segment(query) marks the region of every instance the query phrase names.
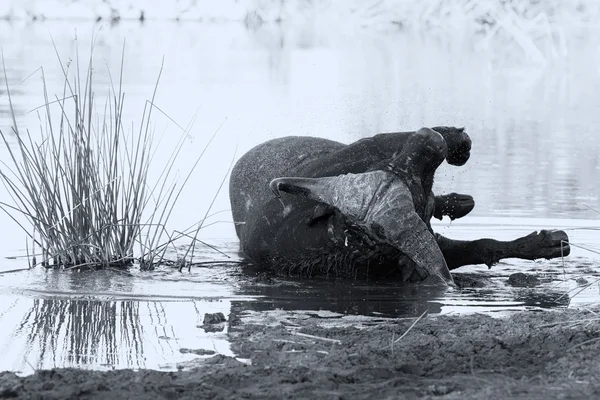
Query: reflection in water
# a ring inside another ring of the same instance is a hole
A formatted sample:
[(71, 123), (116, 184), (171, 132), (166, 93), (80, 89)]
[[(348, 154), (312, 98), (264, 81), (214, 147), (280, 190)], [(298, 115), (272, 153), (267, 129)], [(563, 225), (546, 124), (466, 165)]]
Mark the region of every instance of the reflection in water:
[(552, 288), (553, 282), (546, 287), (530, 290), (515, 289), (506, 285), (507, 277), (502, 275), (469, 274), (471, 280), (481, 282), (482, 288), (448, 289), (441, 287), (373, 282), (368, 283), (339, 280), (332, 281), (322, 280), (283, 280), (277, 279), (267, 283), (258, 284), (254, 281), (242, 285), (242, 293), (262, 296), (255, 301), (235, 302), (237, 309), (244, 310), (263, 311), (279, 309), (288, 311), (301, 310), (325, 310), (342, 314), (394, 317), (417, 316), (426, 310), (431, 314), (442, 314), (453, 312), (501, 311), (506, 310), (551, 308), (569, 305), (570, 298), (569, 293), (560, 287)]
[[(598, 280), (597, 261), (583, 255), (582, 249), (576, 249), (563, 270), (560, 259), (537, 263), (521, 260), (510, 260), (489, 270), (483, 266), (466, 267), (460, 280), (466, 288), (450, 290), (429, 286), (401, 285), (391, 282), (358, 282), (346, 280), (263, 278), (251, 269), (225, 264), (193, 269), (191, 273), (179, 273), (171, 269), (161, 269), (151, 273), (137, 273), (127, 276), (107, 271), (80, 273), (38, 269), (0, 276), (0, 326), (14, 328), (0, 330), (0, 369), (18, 370), (28, 374), (34, 369), (58, 367), (106, 368), (135, 368), (174, 369), (176, 364), (198, 358), (192, 353), (182, 353), (181, 349), (200, 349), (232, 356), (227, 336), (228, 327), (212, 332), (201, 327), (205, 313), (222, 312), (226, 317), (249, 310), (262, 311), (281, 309), (285, 311), (308, 310), (325, 310), (347, 315), (366, 315), (378, 317), (398, 317), (417, 316), (428, 310), (430, 314), (485, 312), (549, 308), (597, 301), (599, 293), (595, 285), (584, 289), (577, 281), (583, 279), (590, 283)], [(501, 240), (521, 234), (522, 223), (514, 226), (496, 225), (490, 221), (480, 225), (457, 221), (451, 230), (459, 237), (479, 235), (481, 230), (493, 230), (495, 237)], [(514, 287), (508, 284), (508, 276), (516, 272), (539, 275), (539, 285), (532, 288)], [(581, 242), (591, 241), (596, 231), (574, 231), (573, 238)], [(237, 249), (237, 242), (226, 241), (220, 248), (232, 255)], [(536, 229), (534, 225), (526, 227), (526, 231)]]
[(27, 336), (27, 346), (23, 359), (30, 359), (31, 353), (37, 353), (38, 365), (34, 365), (38, 369), (43, 368), (46, 361), (51, 359), (54, 364), (80, 367), (85, 365), (118, 366), (130, 368), (142, 368), (144, 351), (141, 339), (143, 334), (139, 316), (140, 302), (124, 301), (109, 301), (49, 299), (34, 299), (32, 309), (24, 317), (14, 334)]
[(214, 333), (199, 328), (205, 312), (219, 311), (229, 314), (229, 302), (216, 302), (182, 301), (178, 302), (125, 300), (75, 300), (57, 297), (32, 299), (12, 296), (2, 296), (13, 301), (6, 309), (0, 306), (0, 323), (4, 326), (14, 326), (14, 329), (3, 329), (0, 335), (0, 370), (15, 370), (30, 374), (33, 370), (57, 367), (69, 367), (103, 369), (128, 368), (146, 368), (174, 370), (177, 363), (193, 360), (199, 357), (182, 351), (181, 349), (202, 349), (210, 354), (219, 353), (232, 356), (226, 337), (227, 329)]
[[(582, 204), (600, 208), (600, 138), (592, 127), (600, 126), (600, 75), (590, 67), (598, 56), (593, 41), (572, 42), (565, 64), (543, 68), (501, 64), (499, 53), (467, 38), (436, 37), (412, 32), (389, 34), (367, 31), (351, 34), (305, 26), (272, 25), (249, 31), (237, 25), (156, 23), (149, 21), (143, 25), (122, 23), (113, 26), (81, 24), (0, 24), (0, 36), (18, 121), (37, 135), (37, 114), (27, 112), (44, 103), (39, 73), (19, 85), (22, 80), (43, 65), (50, 96), (62, 93), (62, 72), (55, 57), (50, 32), (64, 61), (74, 54), (74, 34), (76, 26), (80, 49), (87, 49), (92, 30), (97, 33), (94, 76), (97, 104), (102, 104), (110, 79), (107, 70), (118, 71), (123, 40), (127, 39), (124, 70), (124, 125), (138, 124), (145, 102), (151, 96), (163, 54), (166, 60), (156, 104), (182, 126), (196, 113), (196, 122), (180, 155), (182, 171), (196, 158), (210, 136), (224, 120), (228, 119), (197, 168), (172, 215), (172, 229), (181, 229), (200, 219), (209, 207), (238, 144), (237, 157), (260, 142), (285, 135), (313, 135), (348, 142), (379, 132), (405, 130), (444, 124), (466, 126), (473, 139), (473, 156), (465, 168), (443, 166), (436, 177), (435, 190), (464, 192), (473, 195), (478, 205), (466, 220), (436, 226), (436, 231), (456, 239), (491, 237), (502, 240), (517, 238), (536, 229), (574, 227), (569, 233), (573, 242), (589, 246), (598, 243), (597, 231), (582, 232), (576, 220), (549, 220), (548, 217), (598, 218), (597, 214)], [(345, 314), (415, 316), (427, 309), (432, 313), (459, 313), (563, 306), (567, 304), (597, 302), (598, 293), (595, 285), (574, 296), (577, 276), (594, 282), (597, 265), (594, 256), (574, 248), (563, 273), (560, 261), (539, 263), (508, 261), (481, 275), (489, 279), (484, 287), (445, 291), (438, 288), (350, 282), (276, 280), (267, 284), (241, 277), (234, 267), (195, 269), (189, 275), (160, 270), (151, 274), (113, 275), (108, 271), (93, 274), (29, 271), (0, 276), (0, 326), (13, 328), (0, 330), (0, 369), (23, 370), (70, 366), (100, 368), (173, 368), (173, 363), (195, 358), (179, 350), (203, 348), (230, 355), (226, 329), (221, 333), (209, 333), (199, 328), (205, 312), (230, 313), (231, 309), (329, 310)], [(225, 237), (229, 242), (220, 248), (232, 255), (238, 249), (230, 219), (227, 192), (219, 193), (213, 211), (223, 211), (206, 224), (221, 221), (200, 233), (206, 238)], [(515, 272), (537, 273), (549, 270), (560, 271), (537, 288), (514, 288), (505, 284), (508, 275)], [(168, 156), (173, 123), (156, 112), (156, 132), (165, 132), (155, 157), (157, 166)], [(22, 248), (23, 241), (13, 228), (0, 231), (0, 256)], [(0, 128), (10, 133), (7, 98), (0, 84)], [(14, 227), (13, 221), (1, 214), (0, 225)], [(4, 188), (0, 190), (0, 201), (10, 201)], [(0, 160), (10, 156), (0, 145)], [(464, 270), (481, 274), (480, 266)], [(514, 216), (543, 218), (529, 221)], [(576, 268), (584, 263), (591, 270)]]
[[(0, 67), (0, 121), (5, 120), (9, 121), (12, 117), (10, 103), (8, 97), (8, 92), (6, 89), (7, 80), (9, 88), (11, 88), (10, 95), (18, 97), (23, 96), (23, 93), (17, 85), (20, 83), (20, 75), (18, 70), (14, 71), (10, 71), (7, 75), (4, 70)], [(23, 114), (23, 109), (17, 104), (13, 104), (14, 111), (18, 114)], [(4, 132), (8, 133), (11, 131), (6, 128), (5, 124), (0, 124), (0, 129), (3, 129)]]
[(568, 306), (571, 299), (568, 293), (556, 291), (551, 292), (533, 291), (523, 291), (522, 293), (515, 295), (515, 300), (527, 307), (554, 308), (560, 306)]
[(250, 284), (242, 286), (242, 293), (262, 296), (258, 301), (251, 302), (246, 306), (242, 306), (256, 311), (269, 310), (280, 308), (284, 310), (317, 310), (321, 309), (344, 314), (399, 316), (412, 315), (418, 315), (426, 309), (433, 313), (440, 312), (439, 306), (434, 300), (444, 297), (446, 290), (440, 287), (433, 287), (409, 285), (399, 285), (390, 284), (357, 282), (342, 280), (308, 280), (281, 280), (277, 279), (267, 284)]
[[(545, 68), (499, 62), (495, 49), (476, 46), (476, 38), (437, 37), (411, 32), (383, 33), (366, 30), (355, 34), (305, 25), (296, 26), (268, 25), (250, 32), (241, 25), (176, 24), (149, 22), (143, 25), (122, 23), (112, 27), (99, 25), (95, 50), (95, 86), (99, 105), (110, 81), (107, 66), (118, 72), (122, 42), (127, 39), (124, 69), (125, 121), (137, 125), (146, 100), (151, 96), (163, 54), (166, 62), (155, 103), (183, 127), (197, 111), (196, 121), (177, 166), (191, 165), (211, 134), (226, 120), (174, 210), (172, 229), (182, 229), (190, 224), (190, 209), (199, 220), (212, 201), (237, 147), (236, 158), (260, 142), (285, 135), (313, 135), (348, 142), (379, 132), (403, 130), (442, 124), (465, 126), (473, 139), (472, 159), (462, 168), (443, 165), (436, 177), (435, 190), (441, 192), (457, 191), (472, 194), (478, 203), (472, 215), (596, 218), (600, 216), (583, 205), (596, 206), (600, 201), (600, 188), (596, 178), (600, 170), (600, 140), (592, 127), (600, 125), (600, 115), (594, 108), (600, 101), (600, 75), (590, 67), (596, 44), (583, 38), (570, 43), (568, 60)], [(4, 27), (3, 44), (10, 84), (14, 85), (43, 65), (50, 94), (62, 92), (62, 74), (47, 32), (51, 32), (63, 58), (74, 57), (73, 27), (48, 23)], [(36, 134), (37, 114), (26, 112), (44, 103), (38, 73), (19, 87), (13, 99), (21, 111), (18, 118)], [(157, 166), (170, 154), (169, 138), (179, 135), (170, 120), (156, 112), (157, 132), (166, 131), (157, 156)], [(201, 233), (207, 237), (234, 237), (231, 224), (218, 223)], [(78, 43), (83, 53), (90, 39), (91, 25), (78, 25)], [(219, 193), (213, 211), (229, 209), (227, 192)], [(12, 122), (3, 115), (0, 126), (8, 130)], [(220, 214), (214, 219), (231, 221), (228, 214)], [(206, 196), (196, 194), (200, 182)], [(7, 195), (0, 189), (0, 201)], [(0, 108), (7, 103), (0, 98)]]

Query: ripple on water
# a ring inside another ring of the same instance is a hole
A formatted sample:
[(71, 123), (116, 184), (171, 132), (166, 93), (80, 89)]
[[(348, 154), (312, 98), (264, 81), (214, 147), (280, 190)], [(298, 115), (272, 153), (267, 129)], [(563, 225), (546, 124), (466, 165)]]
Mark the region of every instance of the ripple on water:
[[(492, 315), (521, 310), (536, 310), (594, 303), (600, 298), (600, 276), (594, 267), (598, 262), (597, 255), (576, 248), (570, 258), (545, 261), (507, 260), (490, 269), (484, 266), (468, 266), (455, 273), (461, 289), (396, 284), (388, 282), (359, 282), (347, 280), (297, 279), (259, 276), (242, 268), (236, 261), (237, 242), (226, 241), (219, 244), (222, 254), (232, 254), (222, 263), (180, 272), (171, 267), (162, 267), (150, 273), (137, 270), (82, 272), (46, 270), (39, 268), (0, 275), (0, 325), (14, 327), (0, 332), (0, 368), (31, 373), (34, 369), (68, 366), (83, 368), (138, 368), (175, 369), (177, 364), (186, 365), (211, 353), (231, 354), (227, 337), (229, 325), (225, 323), (215, 331), (201, 326), (205, 313), (221, 312), (228, 318), (247, 312), (268, 314), (278, 310), (285, 313), (329, 312), (338, 315), (377, 318), (415, 317), (427, 311), (431, 314), (487, 313)], [(532, 226), (516, 224), (496, 230), (497, 225), (488, 226), (487, 231), (500, 240), (515, 237), (533, 230)], [(486, 230), (484, 224), (453, 223), (451, 237), (461, 237)], [(511, 285), (509, 279), (515, 274), (536, 280), (536, 285)], [(572, 240), (593, 242), (595, 232), (573, 231)], [(13, 269), (12, 260), (6, 268)]]
[[(576, 201), (593, 205), (600, 193), (596, 180), (599, 142), (588, 126), (598, 126), (599, 114), (588, 107), (598, 103), (597, 74), (589, 74), (587, 46), (570, 52), (569, 67), (578, 72), (557, 80), (543, 72), (519, 76), (491, 67), (489, 55), (470, 50), (478, 46), (440, 46), (438, 39), (406, 34), (387, 36), (358, 34), (352, 39), (334, 32), (266, 30), (257, 35), (237, 26), (213, 24), (159, 24), (147, 22), (139, 26), (120, 23), (101, 32), (96, 48), (95, 88), (98, 94), (104, 93), (111, 81), (104, 64), (120, 63), (113, 50), (120, 49), (126, 35), (128, 44), (124, 69), (124, 87), (128, 100), (124, 124), (137, 123), (156, 80), (162, 54), (167, 54), (157, 104), (179, 124), (197, 114), (195, 127), (180, 157), (192, 164), (205, 144), (206, 132), (213, 132), (226, 117), (230, 117), (204, 157), (210, 172), (202, 174), (201, 196), (196, 186), (189, 196), (182, 196), (173, 216), (175, 227), (188, 226), (191, 209), (200, 217), (209, 206), (233, 155), (232, 142), (240, 141), (238, 155), (259, 143), (279, 135), (323, 135), (346, 143), (377, 132), (411, 129), (434, 122), (466, 125), (473, 139), (473, 156), (464, 169), (443, 165), (436, 176), (436, 190), (470, 192), (478, 202), (472, 218), (435, 224), (436, 231), (459, 240), (489, 236), (505, 241), (541, 228), (568, 228), (571, 242), (592, 248), (599, 243), (597, 221), (533, 219), (524, 216), (596, 217)], [(422, 313), (493, 313), (587, 304), (599, 301), (598, 255), (575, 247), (569, 259), (538, 262), (508, 260), (489, 270), (482, 265), (461, 269), (464, 280), (472, 280), (460, 290), (396, 285), (384, 282), (366, 282), (276, 279), (261, 282), (243, 274), (237, 265), (216, 265), (181, 273), (165, 267), (148, 274), (133, 270), (128, 274), (109, 272), (83, 273), (36, 270), (0, 274), (0, 325), (9, 329), (0, 330), (0, 368), (29, 372), (37, 368), (72, 366), (83, 368), (174, 368), (174, 363), (199, 357), (196, 353), (229, 353), (226, 325), (220, 333), (199, 328), (205, 313), (220, 312), (227, 316), (239, 312), (259, 314), (325, 311), (356, 318), (413, 317)], [(26, 113), (43, 102), (38, 74), (18, 86), (28, 75), (43, 65), (51, 96), (62, 93), (62, 73), (48, 35), (50, 29), (61, 53), (73, 47), (73, 24), (47, 23), (4, 26), (10, 46), (4, 48), (8, 75), (18, 119), (37, 136), (37, 113)], [(202, 249), (197, 260), (237, 260), (237, 242), (230, 239), (217, 245), (218, 250)], [(534, 287), (515, 287), (508, 284), (509, 275), (521, 272), (538, 276), (540, 283)], [(11, 251), (21, 245), (21, 237), (6, 228), (0, 244)], [(0, 104), (0, 127), (9, 131), (13, 123), (5, 104)], [(22, 259), (3, 261), (0, 271), (22, 268)], [(94, 31), (87, 24), (77, 31), (82, 44)], [(450, 60), (460, 60), (460, 68), (430, 68)], [(215, 209), (229, 209), (228, 199), (224, 195), (215, 202)], [(177, 247), (168, 255), (174, 259), (186, 249)], [(156, 119), (157, 132), (164, 128), (160, 119)], [(8, 201), (6, 193), (0, 191), (0, 200)], [(417, 50), (421, 57), (405, 57)], [(169, 154), (156, 152), (157, 159)], [(556, 96), (564, 92), (578, 96)]]

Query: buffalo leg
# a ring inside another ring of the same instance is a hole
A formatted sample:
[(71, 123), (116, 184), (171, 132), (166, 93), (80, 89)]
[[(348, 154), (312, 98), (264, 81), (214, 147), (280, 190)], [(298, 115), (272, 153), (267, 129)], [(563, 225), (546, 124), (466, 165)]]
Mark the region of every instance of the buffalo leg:
[(453, 240), (436, 233), (436, 239), (450, 270), (466, 265), (479, 264), (484, 264), (490, 267), (501, 259), (514, 258), (533, 260), (541, 258), (550, 259), (568, 255), (570, 251), (567, 234), (563, 231), (554, 231), (542, 230), (517, 239), (512, 241), (500, 241), (492, 239), (482, 239), (471, 241)]

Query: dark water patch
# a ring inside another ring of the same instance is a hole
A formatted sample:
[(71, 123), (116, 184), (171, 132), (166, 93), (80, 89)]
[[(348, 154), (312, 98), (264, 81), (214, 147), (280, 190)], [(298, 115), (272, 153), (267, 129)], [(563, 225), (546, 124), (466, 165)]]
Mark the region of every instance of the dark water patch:
[(275, 285), (270, 286), (266, 285), (243, 287), (240, 293), (257, 296), (257, 300), (251, 301), (242, 306), (257, 311), (278, 309), (291, 310), (326, 310), (343, 314), (372, 315), (376, 314), (389, 316), (410, 315), (423, 311), (431, 305), (435, 304), (435, 299), (443, 296), (445, 289), (437, 287), (398, 286), (390, 284), (372, 283), (367, 284), (341, 280), (332, 281), (322, 280), (312, 280), (299, 285), (297, 281), (277, 280)]
[[(241, 283), (239, 294), (258, 297), (248, 302), (239, 303), (239, 307), (255, 311), (266, 311), (280, 309), (288, 311), (301, 310), (324, 310), (341, 314), (399, 317), (418, 315), (426, 310), (431, 314), (452, 312), (467, 313), (488, 310), (524, 309), (561, 307), (569, 304), (570, 297), (568, 291), (553, 285), (558, 282), (554, 279), (540, 275), (520, 280), (530, 285), (509, 284), (510, 278), (505, 274), (457, 273), (453, 275), (460, 288), (456, 289), (423, 285), (410, 285), (391, 282), (358, 282), (350, 280), (336, 280), (314, 279), (310, 280), (271, 278), (268, 284)], [(527, 295), (523, 295), (523, 288), (530, 289)], [(539, 285), (538, 291), (533, 289)], [(536, 285), (531, 283), (535, 279)]]
[(515, 293), (515, 301), (521, 302), (524, 307), (533, 308), (539, 308), (548, 309), (552, 308), (565, 307), (569, 305), (570, 300), (569, 296), (564, 293), (558, 292), (546, 292), (524, 291)]

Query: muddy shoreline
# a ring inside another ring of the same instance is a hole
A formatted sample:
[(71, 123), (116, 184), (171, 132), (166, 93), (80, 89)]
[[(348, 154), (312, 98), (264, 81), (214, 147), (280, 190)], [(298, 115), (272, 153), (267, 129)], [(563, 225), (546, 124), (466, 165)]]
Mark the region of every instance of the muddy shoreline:
[(600, 318), (595, 310), (565, 309), (539, 312), (519, 312), (500, 317), (478, 314), (463, 316), (426, 316), (409, 329), (416, 318), (397, 319), (348, 316), (326, 312), (287, 312), (279, 310), (264, 312), (234, 311), (229, 320), (232, 349), (238, 358), (219, 355), (206, 359), (191, 369), (173, 372), (118, 370), (106, 372), (66, 369), (39, 371), (30, 376), (20, 377), (8, 372), (0, 373), (0, 398), (88, 399), (237, 398), (396, 398), (474, 398), (594, 398), (600, 394), (600, 377), (597, 373), (600, 366)]

